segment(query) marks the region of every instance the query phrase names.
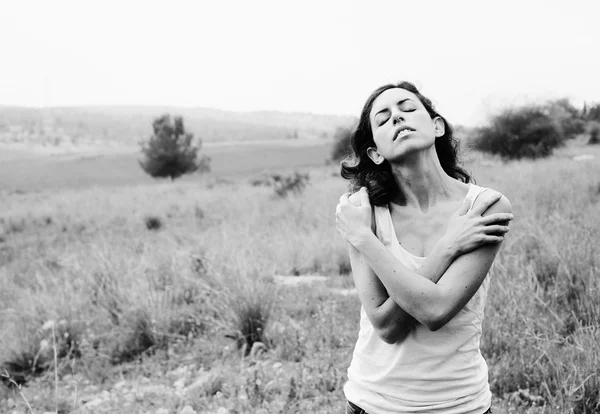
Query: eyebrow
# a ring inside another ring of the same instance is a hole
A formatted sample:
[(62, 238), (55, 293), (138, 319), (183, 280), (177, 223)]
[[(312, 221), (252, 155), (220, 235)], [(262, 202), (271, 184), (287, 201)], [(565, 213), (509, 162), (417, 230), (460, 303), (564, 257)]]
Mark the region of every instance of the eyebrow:
[[(388, 112), (390, 111), (386, 108), (383, 109), (374, 114), (373, 118), (374, 118), (378, 115), (384, 112)], [(411, 100), (410, 98), (406, 98), (404, 99), (403, 99), (398, 102), (397, 103), (398, 106), (402, 105), (405, 102)]]

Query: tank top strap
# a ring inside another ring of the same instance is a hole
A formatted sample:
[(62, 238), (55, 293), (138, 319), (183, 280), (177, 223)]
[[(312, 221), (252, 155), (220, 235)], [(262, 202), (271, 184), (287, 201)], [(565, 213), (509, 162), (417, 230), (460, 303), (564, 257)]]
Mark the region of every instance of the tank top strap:
[(393, 227), (391, 221), (391, 217), (389, 213), (388, 206), (373, 206), (373, 217), (375, 224), (375, 234), (378, 238), (386, 247), (390, 248), (394, 239), (392, 232), (393, 232)]
[(467, 195), (467, 199), (471, 199), (471, 201), (470, 206), (468, 211), (471, 211), (478, 197), (484, 192), (489, 190), (489, 188), (483, 187), (478, 186), (474, 184), (471, 184), (471, 186)]
[[(385, 246), (392, 249), (396, 238), (394, 227), (392, 220), (391, 213), (388, 205), (383, 206), (373, 206), (372, 219), (374, 222), (374, 233)], [(465, 199), (470, 201), (469, 211), (473, 208), (474, 204), (479, 196), (484, 192), (490, 189), (478, 186), (474, 184), (470, 184), (470, 187), (466, 196)]]

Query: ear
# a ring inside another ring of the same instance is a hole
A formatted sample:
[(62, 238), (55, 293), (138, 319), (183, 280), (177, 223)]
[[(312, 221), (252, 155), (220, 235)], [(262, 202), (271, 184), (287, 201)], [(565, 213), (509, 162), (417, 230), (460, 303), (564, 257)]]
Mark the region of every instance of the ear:
[(441, 117), (438, 116), (433, 119), (435, 136), (437, 138), (443, 136), (445, 133), (445, 125)]
[(378, 151), (376, 147), (369, 147), (367, 150), (367, 154), (372, 161), (377, 165), (380, 165), (385, 160)]

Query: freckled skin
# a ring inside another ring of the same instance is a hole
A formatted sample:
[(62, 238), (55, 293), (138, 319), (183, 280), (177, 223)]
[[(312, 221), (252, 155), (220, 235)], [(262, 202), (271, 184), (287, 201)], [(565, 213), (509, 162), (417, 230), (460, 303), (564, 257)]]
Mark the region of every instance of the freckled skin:
[(459, 194), (457, 198), (448, 202), (438, 203), (435, 206), (425, 213), (420, 210), (397, 206), (392, 204), (390, 210), (394, 226), (398, 240), (404, 249), (417, 256), (427, 256), (441, 237), (445, 234), (450, 216), (456, 211), (463, 201), (467, 191), (467, 187), (465, 184), (464, 194)]

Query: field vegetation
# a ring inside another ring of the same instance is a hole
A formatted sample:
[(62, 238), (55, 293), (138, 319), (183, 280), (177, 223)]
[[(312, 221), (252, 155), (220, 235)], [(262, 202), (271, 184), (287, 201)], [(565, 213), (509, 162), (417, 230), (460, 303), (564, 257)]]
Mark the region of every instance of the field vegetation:
[(506, 159), (537, 158), (547, 157), (552, 154), (555, 149), (565, 145), (569, 140), (574, 139), (584, 134), (589, 137), (588, 143), (593, 144), (597, 142), (597, 125), (600, 120), (600, 104), (591, 105), (588, 109), (587, 105), (581, 110), (572, 105), (568, 99), (560, 99), (539, 104), (531, 104), (519, 107), (508, 108), (490, 118), (489, 125), (472, 130), (473, 139), (472, 143), (478, 150), (498, 155)]
[[(335, 165), (324, 165), (322, 157), (317, 166), (278, 171), (278, 175), (264, 176), (253, 170), (222, 180), (210, 174), (174, 182), (146, 182), (133, 185), (109, 185), (32, 191), (24, 181), (18, 191), (3, 191), (0, 224), (0, 340), (0, 412), (67, 412), (232, 413), (340, 413), (344, 403), (342, 388), (358, 331), (359, 302), (353, 291), (346, 246), (335, 231), (334, 208), (346, 187)], [(481, 347), (489, 365), (495, 412), (532, 413), (591, 413), (600, 411), (600, 244), (600, 148), (572, 143), (547, 159), (508, 161), (474, 152), (467, 154), (466, 167), (473, 172), (478, 184), (496, 189), (510, 198), (516, 218), (492, 272)], [(596, 158), (575, 161), (574, 155), (591, 154)]]
[[(0, 146), (0, 192), (23, 192), (70, 189), (88, 189), (92, 187), (128, 186), (147, 185), (156, 181), (142, 171), (138, 162), (142, 157), (138, 147), (133, 151), (119, 152), (65, 153), (53, 155), (34, 154)], [(249, 142), (221, 145), (203, 144), (201, 154), (210, 157), (210, 176), (216, 179), (235, 179), (252, 175), (259, 175), (263, 172), (284, 169), (291, 165), (303, 168), (318, 167), (327, 164), (330, 153), (328, 141), (315, 141), (299, 140), (295, 141), (261, 142)], [(184, 176), (179, 179), (186, 182), (197, 182), (197, 176), (188, 177)]]

